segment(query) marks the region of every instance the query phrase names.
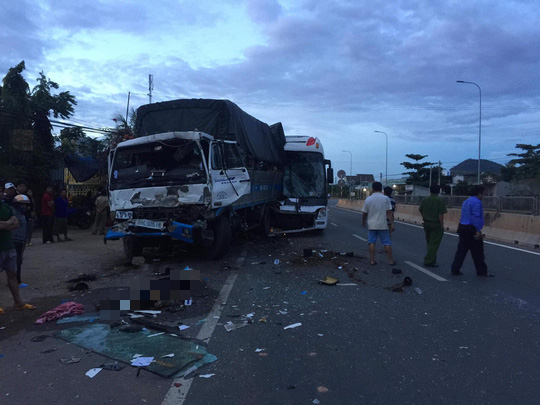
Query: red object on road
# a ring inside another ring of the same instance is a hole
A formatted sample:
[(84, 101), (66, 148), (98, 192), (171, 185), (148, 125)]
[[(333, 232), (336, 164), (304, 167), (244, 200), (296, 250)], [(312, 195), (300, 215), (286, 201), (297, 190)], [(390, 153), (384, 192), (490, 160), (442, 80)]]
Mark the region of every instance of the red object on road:
[(35, 324), (42, 324), (48, 321), (56, 320), (67, 314), (83, 314), (84, 312), (83, 305), (72, 301), (60, 305), (53, 309), (46, 312), (39, 317), (35, 322)]

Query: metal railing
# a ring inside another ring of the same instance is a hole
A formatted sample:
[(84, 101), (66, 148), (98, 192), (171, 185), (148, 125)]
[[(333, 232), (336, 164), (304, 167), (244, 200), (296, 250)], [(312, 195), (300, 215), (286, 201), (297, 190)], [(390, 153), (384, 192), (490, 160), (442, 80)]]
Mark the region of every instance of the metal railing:
[[(499, 197), (491, 196), (485, 196), (483, 199), (483, 206), (485, 210), (533, 215), (540, 215), (540, 198), (532, 196), (503, 196)], [(462, 204), (469, 196), (443, 195), (439, 197), (444, 198), (447, 208), (460, 208)], [(394, 197), (397, 203), (419, 205), (426, 196), (417, 196), (399, 195)]]

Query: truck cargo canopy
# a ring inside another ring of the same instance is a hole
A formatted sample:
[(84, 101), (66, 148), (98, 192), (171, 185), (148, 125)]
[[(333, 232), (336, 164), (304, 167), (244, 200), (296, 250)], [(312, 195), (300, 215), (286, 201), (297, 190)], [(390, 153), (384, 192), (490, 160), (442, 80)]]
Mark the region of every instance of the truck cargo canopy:
[(284, 160), (284, 151), (285, 137), (280, 123), (277, 129), (274, 124), (272, 129), (265, 123), (249, 115), (232, 102), (228, 100), (198, 99), (181, 99), (145, 105), (138, 108), (136, 126), (135, 130), (138, 136), (144, 136), (167, 132), (198, 131), (207, 133), (217, 139), (236, 141), (242, 150), (256, 159), (277, 165), (281, 165)]

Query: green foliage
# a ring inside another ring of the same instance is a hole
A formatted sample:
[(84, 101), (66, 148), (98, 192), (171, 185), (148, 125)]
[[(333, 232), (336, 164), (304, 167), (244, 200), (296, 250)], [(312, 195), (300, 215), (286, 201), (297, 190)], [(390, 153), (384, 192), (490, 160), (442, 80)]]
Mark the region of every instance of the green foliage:
[(507, 156), (516, 156), (517, 158), (510, 161), (507, 166), (505, 177), (512, 179), (523, 179), (540, 178), (540, 144), (535, 145), (523, 144), (516, 144), (516, 148), (522, 149), (523, 153), (511, 153)]
[(471, 188), (474, 186), (470, 184), (466, 181), (463, 181), (459, 180), (453, 189), (453, 194), (455, 195), (466, 196), (470, 195)]
[[(25, 64), (23, 60), (16, 66), (10, 69), (3, 79), (0, 95), (0, 152), (5, 156), (9, 156), (9, 161), (4, 159), (0, 165), (0, 172), (11, 179), (24, 178), (34, 187), (44, 184), (48, 181), (49, 173), (56, 165), (57, 158), (54, 151), (54, 139), (52, 133), (52, 127), (48, 117), (62, 118), (67, 119), (73, 114), (76, 103), (75, 97), (68, 92), (62, 92), (55, 94), (59, 88), (58, 84), (50, 80), (41, 72), (36, 85), (31, 92), (29, 86), (22, 74), (25, 69)], [(30, 148), (21, 148), (18, 144), (18, 140), (29, 138)], [(23, 139), (22, 134), (26, 134)]]

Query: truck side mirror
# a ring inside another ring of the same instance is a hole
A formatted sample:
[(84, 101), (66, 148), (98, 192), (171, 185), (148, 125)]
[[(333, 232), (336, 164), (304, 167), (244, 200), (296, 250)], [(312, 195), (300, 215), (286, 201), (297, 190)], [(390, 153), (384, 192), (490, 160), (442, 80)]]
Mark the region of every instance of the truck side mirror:
[(334, 175), (333, 168), (327, 168), (327, 172), (326, 176), (327, 178), (327, 182), (328, 184), (332, 184), (333, 183)]

